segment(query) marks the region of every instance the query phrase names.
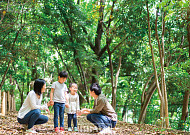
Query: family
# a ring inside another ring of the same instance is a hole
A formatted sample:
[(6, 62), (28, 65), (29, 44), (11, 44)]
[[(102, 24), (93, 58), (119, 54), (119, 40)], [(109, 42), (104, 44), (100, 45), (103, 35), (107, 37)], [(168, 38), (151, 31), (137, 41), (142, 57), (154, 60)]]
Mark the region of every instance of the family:
[[(115, 111), (107, 99), (102, 93), (101, 88), (98, 83), (91, 84), (90, 89), (90, 94), (94, 99), (94, 105), (93, 109), (84, 108), (80, 110), (79, 100), (79, 96), (77, 93), (78, 87), (76, 83), (70, 83), (69, 88), (70, 91), (68, 95), (68, 90), (66, 85), (64, 82), (66, 81), (68, 74), (66, 71), (63, 71), (58, 74), (58, 81), (54, 82), (51, 87), (50, 100), (47, 104), (41, 105), (42, 97), (42, 93), (45, 92), (46, 84), (45, 80), (41, 79), (36, 79), (34, 83), (34, 87), (32, 91), (29, 92), (25, 100), (18, 113), (17, 120), (21, 124), (27, 129), (26, 132), (31, 133), (38, 133), (34, 129), (34, 125), (43, 124), (48, 121), (48, 117), (41, 114), (41, 110), (45, 110), (49, 112), (48, 106), (53, 106), (54, 110), (54, 131), (57, 132), (64, 131), (64, 112), (68, 113), (68, 131), (73, 131), (78, 132), (77, 123), (77, 115), (87, 114), (87, 119), (100, 129), (98, 134), (112, 133), (111, 128), (115, 128), (117, 121), (117, 115)], [(74, 127), (72, 129), (71, 123), (72, 119)], [(59, 125), (58, 125), (58, 117), (59, 119)]]

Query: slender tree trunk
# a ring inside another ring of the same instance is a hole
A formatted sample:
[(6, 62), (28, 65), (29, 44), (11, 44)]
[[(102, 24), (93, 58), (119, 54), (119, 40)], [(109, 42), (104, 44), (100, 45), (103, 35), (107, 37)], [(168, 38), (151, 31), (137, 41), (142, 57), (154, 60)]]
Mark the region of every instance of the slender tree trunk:
[(146, 110), (150, 101), (151, 98), (153, 94), (157, 87), (156, 86), (156, 82), (154, 81), (151, 85), (147, 92), (146, 92), (143, 103), (142, 102), (141, 110), (138, 122), (140, 124), (144, 123), (145, 118), (146, 114)]
[(178, 127), (178, 128), (183, 130), (184, 128), (184, 121), (185, 123), (187, 116), (188, 118), (188, 110), (189, 96), (189, 90), (185, 91), (183, 102), (183, 107), (182, 111), (181, 122), (179, 122)]
[(11, 98), (9, 90), (7, 93), (7, 112), (10, 112), (11, 110)]
[(20, 106), (21, 107), (24, 101), (23, 91), (21, 89), (17, 81), (18, 80), (15, 80), (19, 91), (20, 93), (20, 97), (21, 101)]
[(114, 81), (113, 70), (113, 66), (111, 56), (110, 47), (109, 49), (109, 45), (108, 43), (107, 48), (109, 59), (109, 63), (111, 75), (111, 79), (112, 91), (112, 107), (115, 109), (114, 105), (115, 107), (115, 98), (114, 100), (115, 96), (114, 93), (115, 95), (114, 90)]
[(85, 74), (83, 69), (79, 58), (76, 58), (76, 55), (78, 55), (78, 53), (74, 48), (74, 54), (75, 60), (78, 70), (79, 74), (80, 72), (81, 83), (84, 82), (83, 85), (84, 89), (83, 94), (87, 95), (86, 96), (86, 99), (89, 104), (89, 99), (87, 86)]
[(0, 91), (4, 83), (6, 75), (10, 66), (11, 60), (10, 60), (8, 64), (7, 68), (2, 79), (0, 86)]
[[(188, 116), (188, 110), (189, 96), (189, 90), (190, 88), (186, 88), (188, 89), (185, 91), (183, 102), (183, 107), (182, 111), (181, 122), (179, 122), (178, 127), (179, 129), (183, 129), (183, 124), (186, 120), (186, 119)], [(187, 35), (189, 46), (189, 59), (190, 57), (190, 10), (188, 11), (187, 12), (187, 19), (188, 17), (187, 22)], [(190, 75), (190, 70), (188, 71), (189, 73)]]
[(122, 114), (122, 118), (124, 122), (127, 122), (125, 116), (126, 118), (127, 112), (127, 104), (128, 100), (126, 98), (126, 101), (125, 101), (123, 110)]
[(4, 90), (1, 94), (1, 100), (2, 98), (1, 105), (1, 114), (4, 115), (6, 114), (6, 92)]
[(119, 75), (121, 66), (121, 62), (122, 58), (120, 55), (119, 62), (119, 63), (116, 75), (114, 84), (114, 88), (112, 92), (112, 105), (115, 110), (116, 108), (116, 98), (117, 86)]
[(165, 15), (165, 11), (162, 16), (162, 55), (161, 60), (162, 58), (161, 63), (161, 72), (162, 84), (164, 103), (165, 107), (164, 105), (164, 117), (166, 124), (166, 128), (170, 127), (169, 126), (168, 110), (168, 106), (167, 93), (165, 79), (164, 63), (165, 52), (164, 45), (164, 41), (165, 25), (165, 20), (164, 22)]
[(152, 59), (155, 76), (155, 79), (158, 91), (158, 94), (161, 101), (160, 110), (160, 118), (163, 118), (164, 116), (164, 111), (163, 106), (164, 108), (164, 102), (162, 94), (160, 88), (158, 79), (157, 74), (156, 67), (154, 59), (154, 55), (153, 48), (151, 42), (151, 35), (150, 22), (149, 11), (148, 6), (148, 2), (146, 2), (147, 11), (148, 15), (148, 30), (149, 44), (151, 49)]

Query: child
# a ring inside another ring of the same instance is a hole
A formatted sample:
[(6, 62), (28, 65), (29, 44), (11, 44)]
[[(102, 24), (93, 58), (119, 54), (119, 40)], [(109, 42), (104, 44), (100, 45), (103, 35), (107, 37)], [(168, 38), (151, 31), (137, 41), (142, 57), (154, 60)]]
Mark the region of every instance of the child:
[(68, 74), (66, 71), (63, 71), (59, 73), (58, 77), (58, 81), (57, 81), (52, 84), (50, 96), (50, 101), (51, 105), (54, 105), (54, 126), (55, 132), (59, 132), (58, 123), (58, 115), (60, 119), (60, 131), (64, 131), (64, 114), (65, 104), (67, 100), (66, 97), (68, 89), (67, 88), (66, 84), (64, 82), (66, 81)]
[(77, 123), (77, 117), (76, 112), (77, 114), (80, 110), (79, 99), (79, 97), (77, 93), (78, 87), (76, 83), (70, 83), (69, 87), (70, 91), (70, 93), (68, 95), (68, 102), (69, 106), (70, 107), (66, 108), (66, 111), (68, 115), (68, 131), (72, 131), (71, 124), (72, 119), (73, 119), (74, 129), (74, 131), (78, 132)]

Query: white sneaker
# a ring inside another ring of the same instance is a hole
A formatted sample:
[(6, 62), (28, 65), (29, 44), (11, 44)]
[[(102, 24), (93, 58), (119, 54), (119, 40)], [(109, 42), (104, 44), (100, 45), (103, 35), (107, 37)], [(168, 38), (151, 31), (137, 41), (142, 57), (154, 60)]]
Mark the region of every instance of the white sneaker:
[(28, 133), (39, 133), (35, 131), (36, 130), (29, 129), (25, 131)]
[(112, 129), (111, 131), (110, 127), (108, 127), (103, 129), (97, 134), (112, 134)]

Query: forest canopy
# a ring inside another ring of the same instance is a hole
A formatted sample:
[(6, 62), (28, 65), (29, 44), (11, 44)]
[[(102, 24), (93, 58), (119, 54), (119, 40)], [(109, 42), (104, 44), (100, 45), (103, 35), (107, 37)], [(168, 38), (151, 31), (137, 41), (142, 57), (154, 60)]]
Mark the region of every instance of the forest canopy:
[(117, 112), (119, 120), (131, 123), (143, 123), (157, 125), (164, 127), (171, 127), (175, 129), (190, 130), (189, 99), (190, 77), (190, 0), (153, 0), (94, 0), (35, 0), (31, 1), (23, 0), (18, 1), (8, 0), (9, 1), (2, 0), (0, 3), (0, 86), (0, 93), (1, 113), (19, 110), (28, 92), (33, 89), (33, 81), (38, 78), (42, 78), (46, 80), (47, 84), (47, 89), (43, 103), (49, 100), (50, 87), (52, 83), (57, 80), (58, 74), (61, 70), (66, 70), (69, 76), (66, 82), (67, 87), (72, 82), (77, 83), (79, 87), (80, 103), (82, 107), (93, 107), (93, 100), (89, 95), (89, 88), (91, 83), (98, 82), (107, 98)]

